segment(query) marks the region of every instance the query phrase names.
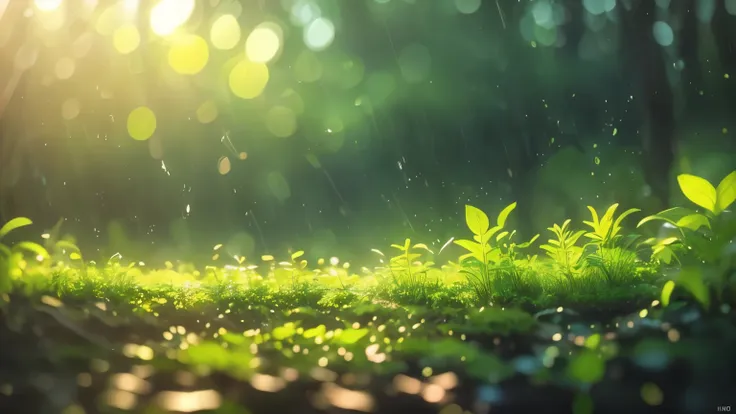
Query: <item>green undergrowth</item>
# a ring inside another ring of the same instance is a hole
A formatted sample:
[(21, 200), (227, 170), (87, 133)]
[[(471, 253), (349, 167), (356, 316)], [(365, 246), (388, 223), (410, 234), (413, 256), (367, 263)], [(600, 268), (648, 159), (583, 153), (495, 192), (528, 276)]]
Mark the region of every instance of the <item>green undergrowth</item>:
[[(682, 192), (703, 212), (678, 207), (639, 219), (638, 227), (644, 229), (654, 221), (666, 222), (666, 233), (650, 238), (635, 234), (625, 223), (639, 211), (631, 208), (617, 215), (617, 203), (600, 213), (589, 206), (590, 216), (578, 229), (570, 219), (549, 228), (543, 244), (535, 246), (540, 234), (520, 242), (505, 223), (517, 204), (508, 205), (492, 220), (477, 207), (466, 206), (465, 219), (471, 238), (450, 240), (437, 252), (410, 239), (390, 246), (391, 254), (375, 248), (379, 266), (357, 270), (335, 258), (308, 263), (302, 251), (289, 252), (285, 257), (263, 256), (258, 260), (221, 256), (223, 245), (213, 246), (213, 264), (200, 269), (188, 264), (165, 262), (159, 267), (123, 258), (118, 253), (103, 263), (90, 262), (72, 241), (48, 236), (40, 243), (29, 241), (3, 244), (8, 233), (33, 223), (27, 218), (15, 218), (0, 228), (0, 334), (4, 338), (0, 362), (0, 394), (54, 406), (42, 412), (62, 412), (72, 400), (77, 412), (119, 412), (139, 407), (151, 413), (182, 411), (181, 401), (188, 401), (187, 412), (248, 413), (255, 400), (246, 392), (227, 392), (236, 389), (281, 394), (270, 402), (268, 413), (319, 401), (305, 398), (298, 385), (305, 378), (322, 384), (317, 393), (336, 407), (349, 409), (356, 400), (366, 404), (357, 411), (372, 411), (379, 390), (420, 395), (426, 403), (447, 403), (451, 391), (463, 381), (500, 385), (518, 375), (526, 375), (532, 384), (557, 383), (575, 393), (575, 403), (590, 401), (589, 386), (607, 382), (609, 365), (625, 357), (646, 368), (674, 358), (685, 358), (692, 367), (700, 366), (699, 354), (731, 359), (733, 306), (736, 302), (736, 223), (728, 208), (736, 198), (736, 171), (715, 187), (696, 176), (679, 176)], [(66, 384), (76, 376), (69, 400), (46, 398), (48, 380)], [(452, 243), (466, 251), (457, 260), (434, 263)], [(697, 338), (695, 321), (718, 336)], [(354, 392), (356, 377), (371, 383)], [(340, 393), (351, 398), (329, 400)]]
[[(313, 265), (303, 258), (304, 251), (290, 252), (284, 261), (265, 254), (257, 263), (236, 255), (223, 265), (222, 244), (213, 248), (213, 265), (198, 270), (190, 265), (167, 262), (158, 270), (140, 262), (124, 260), (118, 253), (102, 264), (86, 260), (79, 248), (67, 239), (55, 240), (47, 234), (43, 244), (25, 241), (9, 245), (0, 244), (0, 294), (22, 291), (82, 301), (91, 297), (121, 302), (137, 299), (145, 303), (156, 297), (164, 297), (181, 307), (233, 301), (284, 309), (308, 306), (319, 308), (345, 308), (367, 303), (380, 303), (388, 307), (415, 306), (459, 308), (495, 305), (520, 307), (529, 310), (558, 306), (625, 310), (627, 305), (634, 307), (660, 297), (665, 305), (675, 288), (689, 293), (705, 307), (709, 307), (713, 293), (717, 301), (730, 302), (733, 298), (733, 242), (736, 232), (733, 216), (727, 209), (736, 197), (736, 171), (724, 178), (717, 188), (702, 178), (686, 175), (677, 177), (683, 194), (705, 212), (676, 207), (640, 220), (638, 227), (646, 227), (651, 221), (664, 221), (669, 231), (664, 237), (647, 238), (624, 230), (625, 219), (639, 212), (633, 207), (616, 216), (618, 204), (612, 205), (601, 214), (589, 206), (591, 217), (583, 222), (583, 229), (574, 229), (570, 219), (550, 227), (548, 241), (538, 247), (545, 255), (534, 253), (537, 234), (527, 241), (516, 242), (516, 230), (506, 229), (507, 219), (517, 206), (511, 203), (492, 220), (481, 209), (468, 205), (465, 210), (465, 220), (472, 239), (452, 239), (436, 253), (425, 244), (406, 239), (403, 244), (391, 244), (391, 254), (375, 249), (380, 265), (355, 271), (337, 258), (320, 259)], [(451, 242), (467, 251), (456, 260), (438, 266), (435, 261)], [(0, 228), (0, 240), (16, 229), (32, 224), (28, 218), (16, 218)]]

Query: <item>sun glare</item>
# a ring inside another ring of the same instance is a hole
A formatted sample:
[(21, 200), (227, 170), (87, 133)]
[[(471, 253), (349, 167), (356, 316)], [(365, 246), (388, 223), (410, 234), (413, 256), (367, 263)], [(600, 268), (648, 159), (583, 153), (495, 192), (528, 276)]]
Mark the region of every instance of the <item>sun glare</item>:
[(167, 36), (171, 34), (178, 28), (186, 23), (193, 13), (195, 6), (195, 0), (162, 0), (151, 9), (150, 22), (153, 32), (160, 36)]

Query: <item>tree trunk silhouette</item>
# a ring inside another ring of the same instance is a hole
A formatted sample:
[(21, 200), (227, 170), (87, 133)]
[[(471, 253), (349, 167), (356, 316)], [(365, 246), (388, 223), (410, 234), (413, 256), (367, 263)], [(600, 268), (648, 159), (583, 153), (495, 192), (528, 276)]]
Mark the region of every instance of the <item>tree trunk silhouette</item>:
[[(712, 22), (712, 29), (722, 70), (731, 77), (736, 77), (736, 16), (731, 15), (725, 8), (725, 0), (718, 0)], [(736, 111), (736, 86), (733, 79), (729, 79), (728, 81), (724, 82), (722, 91), (729, 113)], [(718, 74), (719, 77), (723, 75)]]
[(685, 0), (675, 5), (680, 7), (679, 13), (682, 17), (681, 24), (681, 32), (679, 36), (679, 54), (684, 63), (683, 74), (683, 78), (686, 102), (686, 105), (691, 105), (694, 99), (698, 97), (702, 79), (702, 70), (699, 59), (698, 50), (699, 35), (698, 34), (698, 22), (696, 12), (696, 0)]
[(630, 10), (620, 7), (622, 41), (621, 46), (624, 59), (624, 70), (634, 76), (633, 82), (634, 90), (641, 91), (641, 109), (644, 113), (646, 126), (642, 134), (644, 156), (642, 165), (645, 179), (653, 194), (664, 208), (669, 202), (669, 178), (675, 155), (674, 130), (675, 126), (673, 94), (667, 76), (662, 47), (655, 40), (652, 29), (656, 14), (656, 2), (648, 0), (635, 1)]
[(569, 13), (569, 19), (562, 27), (562, 33), (564, 34), (566, 42), (562, 49), (564, 55), (569, 58), (578, 59), (578, 48), (586, 29), (584, 15), (585, 17), (585, 10), (582, 2), (578, 0), (566, 0), (564, 5)]
[(501, 86), (503, 97), (507, 104), (506, 128), (508, 133), (501, 137), (488, 136), (484, 138), (499, 140), (501, 145), (495, 143), (496, 148), (505, 152), (507, 171), (496, 171), (507, 175), (510, 180), (512, 201), (517, 202), (517, 208), (513, 215), (516, 217), (516, 228), (520, 236), (517, 240), (531, 237), (534, 210), (532, 206), (532, 193), (534, 181), (534, 172), (538, 163), (536, 145), (535, 141), (545, 125), (544, 114), (539, 110), (542, 100), (537, 98), (537, 91), (534, 85), (529, 83), (534, 77), (530, 71), (532, 67), (530, 49), (516, 28), (526, 9), (515, 2), (499, 2), (500, 6), (506, 19), (506, 28), (501, 28), (501, 32), (497, 34), (502, 41), (508, 61)]

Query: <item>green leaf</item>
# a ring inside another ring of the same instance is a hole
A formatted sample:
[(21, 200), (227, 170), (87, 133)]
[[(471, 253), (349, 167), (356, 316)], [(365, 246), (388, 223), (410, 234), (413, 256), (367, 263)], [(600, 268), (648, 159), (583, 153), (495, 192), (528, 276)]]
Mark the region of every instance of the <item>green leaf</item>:
[(78, 252), (80, 251), (79, 247), (75, 244), (69, 241), (65, 240), (61, 240), (56, 243), (56, 247), (60, 249), (77, 251)]
[(688, 209), (680, 207), (674, 207), (660, 212), (654, 215), (648, 216), (644, 218), (637, 224), (637, 228), (650, 221), (659, 220), (665, 221), (675, 226), (678, 220), (687, 215), (696, 214), (695, 211)]
[(481, 244), (486, 244), (492, 237), (494, 235), (503, 228), (496, 226), (491, 228), (483, 234), (481, 235), (474, 235), (473, 238), (476, 241)]
[(540, 235), (538, 234), (528, 241), (520, 244), (515, 247), (518, 248), (528, 248), (531, 244), (535, 242), (536, 240)]
[(16, 248), (28, 251), (44, 258), (48, 258), (49, 254), (46, 249), (42, 246), (36, 243), (32, 242), (21, 242), (15, 245)]
[(351, 329), (343, 330), (337, 339), (339, 343), (348, 345), (353, 344), (357, 342), (362, 338), (368, 334), (368, 328), (362, 328), (360, 329)]
[(679, 241), (679, 238), (677, 237), (671, 237), (660, 240), (657, 244), (662, 245), (669, 245), (677, 241)]
[(272, 332), (272, 337), (277, 340), (283, 340), (292, 337), (296, 332), (296, 326), (292, 321), (281, 326), (274, 328)]
[(601, 219), (600, 222), (601, 222), (601, 226), (605, 225), (607, 228), (613, 220), (613, 217), (617, 208), (620, 205), (617, 203), (615, 203), (610, 206), (609, 207), (604, 215)]
[(413, 246), (413, 248), (417, 249), (421, 249), (425, 250), (430, 253), (433, 253), (426, 244), (422, 243), (419, 243)]
[[(472, 258), (476, 258), (474, 254), (473, 253), (469, 253), (467, 254), (461, 255), (458, 259), (459, 262), (463, 262), (465, 260)], [(479, 258), (478, 260), (480, 260)]]
[(592, 222), (583, 221), (586, 225), (587, 224), (593, 228), (594, 230), (598, 228), (599, 224), (599, 220), (598, 215), (595, 209), (591, 206), (587, 206), (588, 210), (591, 212)]
[(706, 309), (709, 307), (709, 302), (710, 298), (708, 289), (703, 280), (701, 270), (696, 268), (690, 268), (686, 269), (682, 269), (680, 274), (677, 279), (677, 284), (685, 289), (694, 296), (697, 301)]
[(675, 224), (677, 227), (686, 228), (695, 231), (704, 226), (708, 228), (711, 228), (709, 219), (705, 215), (696, 213), (689, 215), (685, 216), (678, 220)]
[(0, 229), (0, 240), (4, 237), (9, 233), (19, 228), (27, 226), (32, 224), (31, 220), (25, 217), (18, 217), (9, 221), (4, 225)]
[(219, 344), (209, 341), (190, 347), (180, 355), (181, 362), (193, 365), (200, 365), (209, 367), (215, 369), (223, 369), (227, 368), (230, 361), (229, 356), (229, 352)]
[(695, 204), (704, 208), (711, 212), (715, 212), (717, 197), (716, 189), (706, 180), (700, 177), (688, 174), (680, 174), (677, 178), (681, 190), (686, 197)]
[(674, 289), (675, 285), (675, 284), (672, 280), (668, 280), (663, 287), (661, 294), (661, 301), (663, 306), (665, 307), (669, 305), (671, 295)]
[(485, 213), (479, 209), (475, 207), (470, 205), (466, 205), (465, 211), (465, 215), (466, 223), (471, 232), (476, 235), (481, 235), (485, 234), (488, 230), (490, 226), (489, 219)]
[(716, 191), (717, 194), (716, 213), (719, 213), (728, 208), (736, 199), (736, 171), (733, 171), (722, 180), (719, 184)]
[(632, 208), (627, 210), (618, 217), (615, 221), (613, 225), (614, 230), (612, 236), (615, 236), (615, 233), (619, 230), (621, 222), (628, 216), (631, 214), (641, 211), (641, 210), (636, 208)]
[(318, 326), (307, 330), (303, 332), (303, 337), (308, 339), (311, 338), (325, 335), (326, 331), (326, 326), (322, 324)]
[(571, 246), (575, 244), (580, 238), (586, 232), (583, 230), (581, 230), (575, 233), (566, 240), (566, 244), (567, 246)]
[(454, 240), (454, 244), (455, 244), (464, 248), (470, 252), (475, 254), (476, 253), (482, 253), (481, 244), (475, 242), (470, 240), (461, 239), (459, 240)]
[(501, 211), (497, 218), (497, 226), (503, 228), (509, 215), (516, 207), (517, 203), (513, 202)]
[(300, 251), (295, 252), (291, 255), (291, 259), (294, 260), (298, 259), (299, 258), (304, 255), (304, 251), (300, 250)]
[(670, 264), (673, 258), (677, 259), (673, 251), (669, 246), (665, 245), (657, 245), (652, 248), (653, 252), (652, 255), (652, 259), (656, 259), (661, 261), (666, 264)]

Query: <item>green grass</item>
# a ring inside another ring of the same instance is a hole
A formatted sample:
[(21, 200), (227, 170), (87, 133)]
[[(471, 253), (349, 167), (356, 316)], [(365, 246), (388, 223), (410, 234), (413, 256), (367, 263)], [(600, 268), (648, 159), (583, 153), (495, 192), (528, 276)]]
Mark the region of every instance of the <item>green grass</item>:
[[(433, 263), (440, 255), (421, 243), (392, 244), (394, 256), (378, 251), (380, 267), (356, 269), (334, 258), (309, 265), (301, 250), (282, 257), (267, 255), (255, 261), (234, 257), (231, 265), (196, 267), (168, 262), (152, 266), (114, 256), (104, 263), (87, 262), (82, 251), (67, 240), (0, 244), (0, 335), (6, 340), (0, 360), (9, 370), (0, 374), (0, 393), (53, 406), (22, 408), (28, 412), (118, 412), (134, 408), (154, 413), (173, 411), (197, 389), (203, 392), (199, 408), (222, 413), (247, 413), (252, 400), (234, 389), (250, 388), (264, 393), (285, 392), (292, 407), (307, 404), (304, 393), (293, 391), (303, 379), (329, 385), (319, 394), (338, 408), (348, 400), (376, 404), (375, 396), (364, 390), (391, 387), (400, 393), (418, 394), (429, 404), (449, 403), (436, 396), (451, 395), (451, 390), (428, 386), (446, 380), (497, 384), (523, 373), (532, 384), (553, 383), (577, 393), (573, 405), (591, 398), (585, 390), (604, 381), (610, 360), (633, 357), (647, 347), (699, 363), (693, 349), (711, 349), (716, 356), (736, 335), (719, 314), (731, 318), (736, 296), (734, 286), (734, 217), (725, 212), (731, 195), (720, 184), (714, 199), (692, 196), (707, 212), (672, 215), (672, 209), (640, 220), (640, 226), (652, 220), (666, 220), (680, 232), (678, 237), (647, 239), (624, 231), (624, 218), (637, 210), (629, 209), (616, 219), (616, 204), (600, 215), (591, 207), (590, 230), (576, 230), (569, 220), (549, 228), (551, 238), (541, 247), (545, 256), (532, 254), (538, 235), (523, 243), (514, 242), (515, 232), (504, 227), (516, 204), (508, 205), (492, 222), (481, 210), (467, 205), (465, 219), (473, 239), (454, 241), (468, 253), (441, 265)], [(677, 315), (695, 310), (708, 316), (721, 340), (691, 335), (686, 345), (675, 343), (691, 329)], [(68, 400), (49, 399), (37, 376), (61, 382), (77, 377)], [(344, 394), (355, 379), (344, 375), (368, 375), (373, 381), (356, 394)], [(0, 240), (18, 228), (32, 223), (20, 217), (0, 228)], [(534, 368), (519, 368), (517, 357), (535, 360)], [(213, 261), (222, 262), (220, 245), (213, 247)], [(687, 185), (706, 185), (688, 178), (681, 185), (688, 196)], [(270, 411), (279, 411), (279, 400), (271, 400)], [(329, 399), (341, 394), (352, 396), (341, 402)]]

